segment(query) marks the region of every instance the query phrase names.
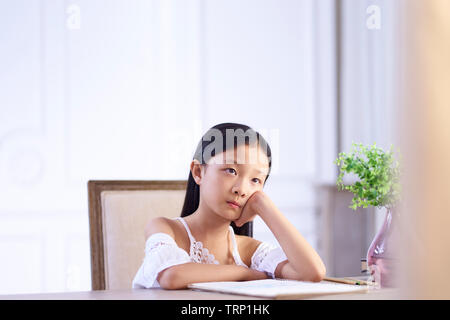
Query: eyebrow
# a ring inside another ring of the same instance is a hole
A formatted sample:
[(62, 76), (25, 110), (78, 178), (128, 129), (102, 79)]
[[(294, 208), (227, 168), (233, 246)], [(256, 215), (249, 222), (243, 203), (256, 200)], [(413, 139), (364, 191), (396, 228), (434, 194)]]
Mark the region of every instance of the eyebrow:
[(264, 176), (265, 175), (267, 175), (265, 171), (261, 170), (254, 170), (256, 171), (260, 174)]

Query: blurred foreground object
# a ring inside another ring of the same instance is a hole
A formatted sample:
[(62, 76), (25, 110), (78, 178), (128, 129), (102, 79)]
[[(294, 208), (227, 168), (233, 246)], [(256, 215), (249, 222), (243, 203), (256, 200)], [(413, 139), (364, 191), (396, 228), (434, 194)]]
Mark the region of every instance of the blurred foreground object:
[(404, 179), (403, 183), (405, 198), (402, 202), (401, 215), (403, 232), (400, 241), (403, 249), (402, 272), (402, 281), (403, 295), (408, 298), (421, 299), (450, 299), (450, 279), (447, 274), (450, 263), (450, 209), (450, 42), (450, 0), (402, 0), (402, 14), (400, 23), (401, 29), (400, 68), (401, 78), (399, 127), (405, 163)]

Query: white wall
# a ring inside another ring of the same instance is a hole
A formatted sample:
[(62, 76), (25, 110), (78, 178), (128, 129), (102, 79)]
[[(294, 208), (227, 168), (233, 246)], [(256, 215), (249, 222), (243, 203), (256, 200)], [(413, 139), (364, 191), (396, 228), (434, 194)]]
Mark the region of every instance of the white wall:
[[(315, 143), (316, 122), (314, 106), (312, 1), (204, 1), (142, 0), (28, 1), (0, 1), (0, 70), (0, 175), (1, 183), (0, 220), (0, 293), (90, 290), (90, 270), (87, 199), (87, 181), (93, 179), (186, 179), (195, 147), (205, 130), (220, 122), (242, 122), (262, 131), (271, 144), (275, 159), (273, 175), (269, 179), (266, 191), (310, 242), (315, 247), (314, 196), (312, 186), (317, 169)], [(256, 221), (255, 237), (268, 241), (275, 241), (261, 221)]]
[[(316, 173), (315, 134), (316, 126), (314, 105), (313, 52), (313, 10), (312, 1), (233, 1), (205, 1), (204, 29), (202, 29), (203, 57), (202, 63), (203, 75), (202, 100), (205, 113), (203, 116), (205, 128), (220, 122), (237, 122), (249, 124), (266, 136), (274, 154), (273, 172), (265, 188), (282, 211), (314, 246), (315, 245), (314, 230), (314, 195), (311, 186)], [(255, 237), (275, 242), (269, 230), (261, 220), (257, 219), (255, 223)]]
[[(99, 179), (186, 179), (194, 150), (202, 134), (213, 125), (223, 122), (241, 122), (259, 130), (269, 142), (274, 154), (273, 171), (265, 190), (281, 210), (316, 249), (320, 249), (316, 231), (323, 227), (317, 224), (316, 185), (334, 185), (336, 169), (332, 162), (337, 153), (337, 132), (334, 0), (209, 0), (122, 0), (35, 1), (18, 0), (0, 2), (0, 210), (0, 293), (90, 290), (90, 269), (87, 198), (87, 180)], [(355, 28), (367, 18), (365, 11), (370, 1), (362, 0), (355, 7), (351, 1), (343, 1), (346, 11), (360, 18), (348, 20), (345, 29), (341, 122), (343, 149), (347, 149), (351, 140), (389, 142), (384, 120), (388, 119), (390, 83), (385, 83), (383, 70), (391, 69), (389, 55), (393, 41), (385, 42), (387, 34)], [(264, 241), (277, 242), (262, 221), (255, 219), (255, 237)], [(383, 7), (388, 7), (387, 1), (374, 1)]]
[[(340, 143), (342, 150), (346, 152), (350, 151), (352, 142), (377, 145), (387, 151), (392, 144), (396, 149), (400, 146), (396, 133), (398, 121), (398, 93), (400, 84), (399, 77), (399, 60), (398, 56), (400, 4), (396, 1), (384, 0), (342, 0), (341, 55), (341, 96), (340, 107), (341, 139)], [(380, 228), (385, 216), (385, 210), (376, 209), (374, 232)], [(369, 234), (369, 240), (373, 238), (373, 234)]]

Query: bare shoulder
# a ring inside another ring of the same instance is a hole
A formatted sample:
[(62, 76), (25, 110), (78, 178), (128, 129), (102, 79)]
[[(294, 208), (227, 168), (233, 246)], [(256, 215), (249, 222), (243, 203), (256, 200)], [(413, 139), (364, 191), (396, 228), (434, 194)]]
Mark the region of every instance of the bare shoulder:
[(251, 264), (251, 259), (254, 253), (258, 247), (261, 243), (262, 242), (251, 237), (240, 235), (236, 235), (236, 240), (238, 248), (239, 253), (243, 262), (248, 266), (252, 265)]
[(148, 221), (148, 222), (145, 228), (145, 235), (146, 239), (152, 235), (152, 234), (159, 233), (159, 232), (166, 233), (172, 237), (174, 238), (175, 234), (174, 231), (174, 227), (173, 220), (165, 217), (155, 217)]

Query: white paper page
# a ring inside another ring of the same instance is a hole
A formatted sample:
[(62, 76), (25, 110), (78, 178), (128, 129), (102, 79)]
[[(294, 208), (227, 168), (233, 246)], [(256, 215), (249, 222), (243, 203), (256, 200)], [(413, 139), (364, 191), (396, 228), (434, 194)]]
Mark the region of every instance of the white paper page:
[(261, 280), (234, 282), (236, 281), (226, 282), (212, 282), (194, 283), (189, 285), (188, 288), (228, 293), (273, 298), (278, 296), (295, 295), (301, 296), (302, 295), (308, 296), (309, 295), (334, 294), (356, 292), (363, 292), (368, 290), (367, 286), (345, 284), (326, 282), (313, 282), (277, 279), (267, 279)]

